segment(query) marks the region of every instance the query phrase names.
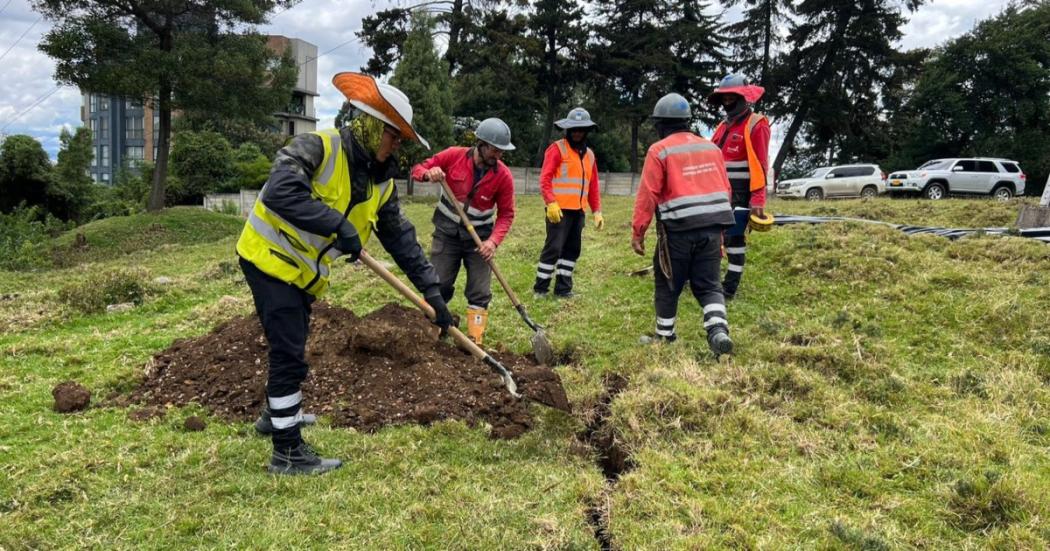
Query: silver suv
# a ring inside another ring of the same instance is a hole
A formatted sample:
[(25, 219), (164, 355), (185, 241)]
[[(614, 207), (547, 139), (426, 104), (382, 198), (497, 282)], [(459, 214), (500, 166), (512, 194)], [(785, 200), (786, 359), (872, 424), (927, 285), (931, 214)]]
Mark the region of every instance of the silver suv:
[(949, 158), (929, 161), (913, 171), (895, 172), (888, 177), (887, 189), (891, 194), (904, 193), (919, 193), (927, 199), (936, 200), (944, 198), (949, 194), (983, 194), (992, 196), (1003, 201), (1025, 193), (1025, 175), (1016, 161), (994, 158)]

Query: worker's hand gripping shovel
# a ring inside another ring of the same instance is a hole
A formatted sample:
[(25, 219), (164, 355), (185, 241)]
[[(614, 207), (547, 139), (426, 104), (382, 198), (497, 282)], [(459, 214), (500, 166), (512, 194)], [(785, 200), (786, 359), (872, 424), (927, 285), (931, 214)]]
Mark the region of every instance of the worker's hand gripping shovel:
[[(482, 361), (500, 375), (505, 386), (511, 395), (518, 399), (522, 396), (517, 392), (517, 386), (508, 370), (494, 358), (478, 346), (455, 327), (451, 326), (448, 330), (458, 345), (469, 352), (477, 359)], [(435, 319), (435, 313), (432, 307), (393, 274), (379, 263), (366, 252), (362, 250), (358, 259), (418, 307), (431, 320)]]
[[(536, 360), (541, 364), (552, 365), (555, 359), (552, 345), (544, 333), (543, 327), (534, 322), (527, 313), (525, 307), (520, 301), (491, 258), (486, 262), (505, 291), (524, 322), (534, 332), (531, 342)], [(443, 177), (440, 182), (444, 192), (454, 206), (464, 226), (473, 239), (476, 246), (480, 249), (482, 245), (481, 240), (463, 209), (462, 205), (456, 200), (455, 196)]]

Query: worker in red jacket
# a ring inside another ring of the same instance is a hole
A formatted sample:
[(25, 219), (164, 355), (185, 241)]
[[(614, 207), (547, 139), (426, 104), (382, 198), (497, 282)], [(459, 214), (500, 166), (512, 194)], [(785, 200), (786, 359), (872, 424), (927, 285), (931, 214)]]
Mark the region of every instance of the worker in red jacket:
[[(475, 130), (477, 144), (472, 147), (450, 147), (414, 167), (410, 176), (416, 181), (435, 182), (446, 181), (455, 195), (451, 199), (442, 191), (432, 218), (435, 227), (430, 258), (441, 282), (441, 294), (446, 302), (451, 300), (461, 264), (466, 267), (467, 277), (466, 287), (468, 335), (478, 345), (482, 344), (488, 316), (488, 306), (491, 300), (491, 270), (488, 264), (511, 227), (515, 214), (513, 175), (501, 159), (504, 152), (515, 149), (509, 127), (499, 118), (490, 118), (481, 122)], [(462, 223), (452, 201), (459, 201), (482, 243), (479, 249)]]
[(578, 107), (571, 110), (566, 118), (555, 122), (556, 126), (565, 131), (565, 137), (554, 142), (547, 148), (540, 176), (541, 195), (546, 205), (546, 239), (538, 262), (536, 279), (533, 290), (538, 299), (548, 294), (551, 278), (555, 279), (554, 297), (570, 299), (573, 295), (573, 273), (582, 248), (582, 234), (585, 224), (584, 205), (589, 206), (594, 217), (596, 229), (604, 227), (599, 189), (599, 176), (593, 151), (587, 145), (587, 135), (597, 126), (585, 109)]
[(724, 111), (724, 119), (715, 130), (712, 140), (722, 151), (732, 189), (732, 203), (737, 224), (727, 232), (725, 245), (728, 259), (728, 267), (723, 284), (725, 298), (730, 301), (737, 292), (745, 266), (747, 226), (750, 214), (762, 219), (766, 202), (766, 185), (769, 168), (768, 151), (771, 133), (769, 121), (765, 116), (754, 112), (751, 106), (762, 97), (764, 90), (761, 86), (749, 84), (746, 78), (739, 74), (730, 74), (723, 78), (716, 90), (708, 96), (708, 102)]
[(735, 223), (730, 202), (730, 187), (721, 153), (714, 144), (690, 131), (691, 109), (684, 97), (673, 92), (657, 101), (652, 115), (657, 133), (662, 138), (648, 149), (635, 202), (631, 248), (639, 255), (645, 255), (645, 233), (654, 215), (657, 219), (658, 240), (654, 256), (656, 328), (655, 336), (642, 336), (642, 342), (671, 342), (677, 339), (675, 324), (679, 297), (687, 282), (701, 306), (709, 348), (716, 357), (732, 352), (733, 344), (728, 333), (728, 319), (719, 279), (722, 232)]

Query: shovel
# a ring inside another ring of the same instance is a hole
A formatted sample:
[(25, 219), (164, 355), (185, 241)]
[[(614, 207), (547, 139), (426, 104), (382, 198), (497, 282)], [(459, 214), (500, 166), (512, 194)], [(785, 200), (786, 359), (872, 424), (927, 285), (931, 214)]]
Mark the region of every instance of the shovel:
[[(521, 398), (517, 391), (517, 386), (508, 370), (494, 358), (478, 346), (455, 327), (451, 326), (448, 330), (458, 345), (470, 352), (472, 356), (486, 364), (499, 374), (509, 393), (516, 398)], [(417, 306), (432, 321), (436, 315), (432, 307), (401, 281), (392, 273), (380, 264), (366, 252), (362, 251), (359, 258), (361, 262), (367, 266), (379, 276)]]
[[(490, 259), (486, 262), (503, 288), (526, 325), (534, 332), (531, 341), (535, 358), (540, 364), (553, 365), (555, 358), (552, 345), (544, 332), (543, 327), (533, 321), (527, 313), (525, 307), (520, 301), (500, 272), (494, 262)], [(463, 224), (473, 239), (476, 246), (480, 249), (481, 245), (481, 240), (463, 209), (462, 205), (456, 200), (454, 194), (443, 178), (440, 182), (445, 194), (449, 197), (450, 201), (454, 206)]]

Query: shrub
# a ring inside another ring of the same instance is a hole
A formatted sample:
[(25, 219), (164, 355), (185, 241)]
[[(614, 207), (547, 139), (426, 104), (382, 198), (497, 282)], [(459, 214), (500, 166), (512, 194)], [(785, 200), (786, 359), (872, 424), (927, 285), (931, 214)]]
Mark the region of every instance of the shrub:
[(50, 239), (66, 229), (68, 225), (49, 214), (44, 214), (40, 206), (27, 207), (23, 204), (17, 207), (9, 214), (0, 213), (0, 269), (13, 270), (25, 270), (48, 267), (50, 262), (48, 251)]
[(126, 270), (122, 269), (93, 274), (81, 281), (71, 283), (59, 290), (58, 300), (76, 311), (87, 314), (101, 312), (109, 305), (130, 302), (138, 305), (144, 301), (149, 291), (146, 273), (142, 270)]

